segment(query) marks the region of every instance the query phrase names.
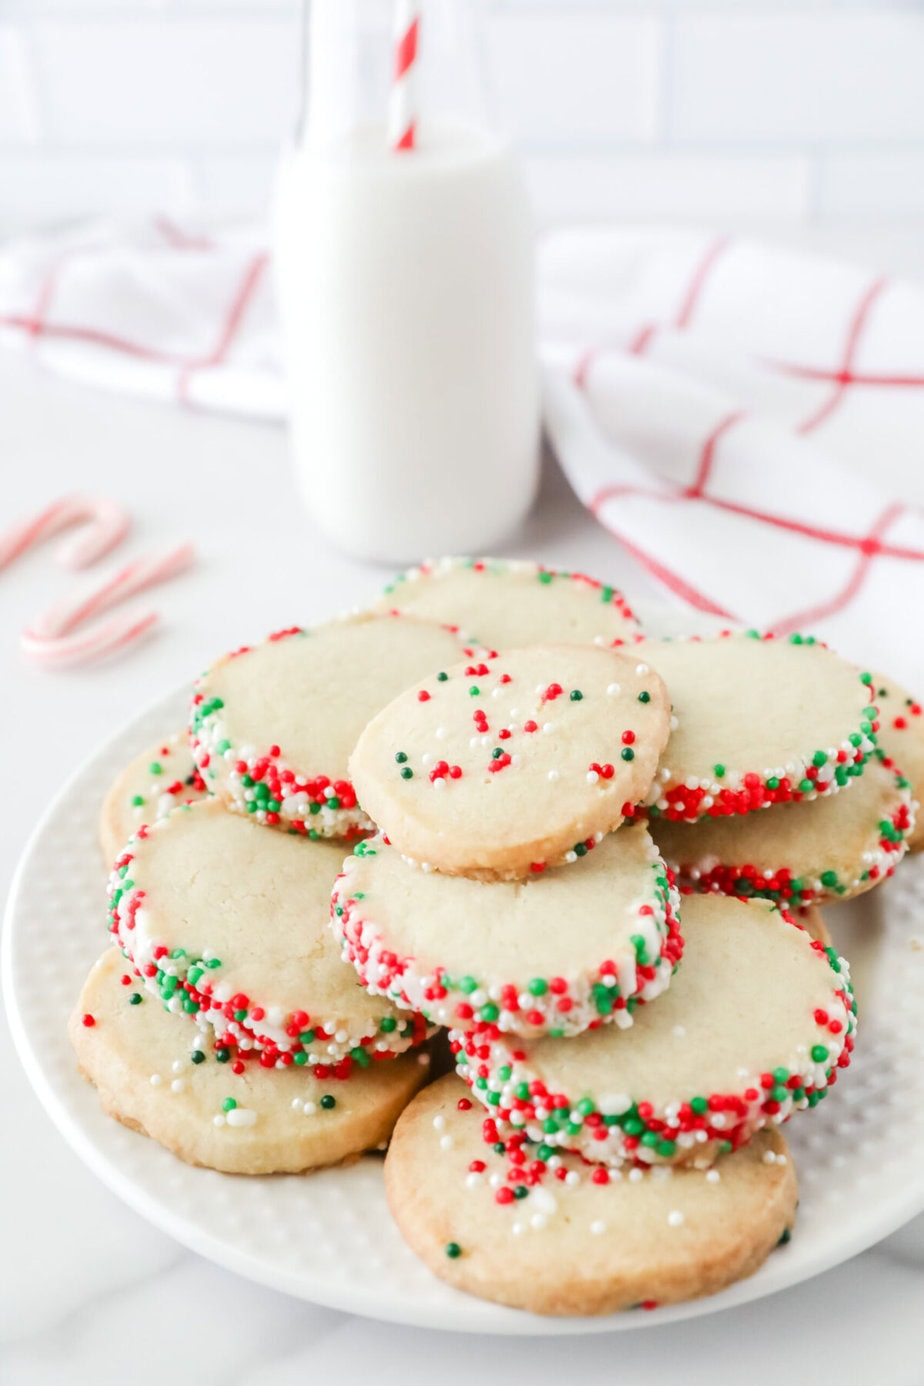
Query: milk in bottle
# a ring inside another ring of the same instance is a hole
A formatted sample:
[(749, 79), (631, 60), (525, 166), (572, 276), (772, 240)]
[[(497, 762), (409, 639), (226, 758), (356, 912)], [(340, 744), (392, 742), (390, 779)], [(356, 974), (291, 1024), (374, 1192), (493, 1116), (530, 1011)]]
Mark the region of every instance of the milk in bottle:
[[(275, 229), (277, 286), (286, 344), (294, 460), (305, 503), (337, 545), (361, 557), (401, 563), (433, 553), (483, 552), (514, 529), (534, 498), (538, 463), (539, 397), (533, 330), (533, 237), (526, 195), (515, 155), (507, 141), (478, 118), (478, 102), (457, 97), (477, 64), (470, 27), (476, 18), (476, 0), (426, 0), (421, 4), (414, 148), (397, 151), (386, 119), (393, 5), (386, 0), (314, 0), (310, 38), (309, 114), (302, 135), (284, 157), (277, 191)], [(374, 63), (380, 48), (384, 85)], [(440, 61), (450, 65), (441, 83)]]

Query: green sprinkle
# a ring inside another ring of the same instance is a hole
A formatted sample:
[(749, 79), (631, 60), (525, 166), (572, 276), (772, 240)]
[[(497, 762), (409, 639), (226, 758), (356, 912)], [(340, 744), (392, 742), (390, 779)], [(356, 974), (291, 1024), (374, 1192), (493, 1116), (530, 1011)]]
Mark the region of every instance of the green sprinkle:
[(190, 1055), (191, 1062), (198, 1065), (205, 1061), (206, 1055), (202, 1050), (193, 1050)]
[(548, 990), (548, 983), (544, 978), (538, 977), (531, 980), (528, 984), (528, 990), (531, 995), (535, 997), (540, 997), (546, 994)]
[(398, 751), (395, 755), (395, 761), (399, 764), (403, 764), (407, 762), (408, 758), (407, 753), (402, 751)]
[(829, 1055), (829, 1050), (827, 1046), (820, 1044), (815, 1044), (810, 1051), (813, 1062), (821, 1063), (828, 1059)]
[(455, 1242), (448, 1242), (445, 1247), (445, 1253), (448, 1258), (453, 1259), (457, 1259), (461, 1256), (462, 1252), (461, 1246)]
[(650, 700), (650, 692), (642, 690), (638, 695), (638, 701), (646, 705)]
[(468, 691), (470, 696), (480, 696), (480, 689), (476, 686), (472, 685)]
[(635, 758), (635, 753), (632, 747), (627, 746), (622, 749), (621, 756), (624, 761), (631, 761)]
[(153, 761), (148, 765), (149, 773), (154, 776), (160, 776), (163, 772), (163, 767), (158, 761)]
[(141, 1004), (143, 998), (141, 994), (136, 991), (129, 996), (129, 1003), (132, 1005), (136, 1005)]
[(469, 995), (478, 989), (478, 984), (476, 979), (469, 975), (464, 975), (459, 980), (457, 985), (459, 990), (464, 994)]
[(811, 779), (805, 778), (799, 782), (799, 790), (803, 793), (811, 793), (815, 788), (815, 784)]
[(529, 1188), (525, 1185), (516, 1185), (513, 1190), (515, 1199), (521, 1199), (529, 1195)]
[(332, 1110), (336, 1105), (336, 1098), (330, 1094), (326, 1094), (320, 1098), (320, 1106), (326, 1110)]
[(576, 689), (572, 690), (569, 696), (571, 701), (577, 702), (583, 700), (583, 694), (580, 690)]
[(494, 1003), (490, 1002), (481, 1007), (480, 1017), (484, 1022), (492, 1023), (497, 1020), (499, 1013), (499, 1008)]
[(144, 805), (145, 801), (144, 797), (141, 795), (136, 795), (132, 797), (131, 804), (135, 807), (140, 807)]
[(444, 682), (448, 680), (448, 673), (444, 672), (439, 672), (436, 677), (437, 677), (437, 681)]
[(720, 763), (716, 763), (713, 768), (716, 779), (720, 779), (724, 777), (726, 773), (726, 766)]
[(819, 750), (814, 753), (812, 760), (812, 764), (817, 768), (822, 767), (827, 762), (827, 754), (823, 751)]
[(403, 779), (408, 780), (413, 777), (413, 770), (408, 766), (404, 766), (401, 770), (400, 774)]
[(231, 1057), (229, 1048), (223, 1047), (216, 1048), (215, 1054), (216, 1060), (221, 1063), (227, 1063)]
[(791, 1240), (792, 1234), (790, 1228), (784, 1228), (784, 1229), (778, 1241), (777, 1245), (780, 1246), (788, 1244)]
[(537, 576), (540, 583), (547, 584), (551, 583), (553, 579), (553, 574), (544, 570), (538, 573)]
[(820, 878), (822, 885), (828, 888), (833, 888), (837, 886), (838, 882), (838, 877), (836, 872), (832, 870), (827, 870), (821, 873)]
[(222, 1103), (222, 1110), (225, 1112), (231, 1111), (237, 1107), (237, 1101), (232, 1097), (226, 1097)]
[(383, 1033), (391, 1033), (397, 1028), (397, 1019), (391, 1016), (385, 1016), (380, 1020), (379, 1027)]
[(293, 1063), (298, 1066), (304, 1066), (308, 1060), (308, 1056), (303, 1052), (296, 1052), (293, 1056)]

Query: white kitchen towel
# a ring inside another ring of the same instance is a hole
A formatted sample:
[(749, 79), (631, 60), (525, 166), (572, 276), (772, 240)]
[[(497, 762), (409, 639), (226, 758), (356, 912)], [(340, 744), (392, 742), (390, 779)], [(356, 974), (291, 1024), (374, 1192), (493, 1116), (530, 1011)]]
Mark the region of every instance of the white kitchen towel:
[[(897, 477), (918, 470), (924, 461), (924, 290), (833, 261), (744, 239), (719, 238), (697, 231), (600, 229), (557, 232), (544, 240), (540, 255), (540, 348), (545, 375), (546, 424), (562, 465), (581, 501), (671, 595), (701, 611), (781, 631), (812, 630), (849, 654), (923, 686), (924, 514), (876, 487), (880, 458)], [(142, 228), (89, 227), (60, 237), (23, 240), (0, 251), (0, 337), (33, 350), (49, 367), (83, 381), (201, 407), (273, 420), (285, 414), (281, 363), (265, 237), (257, 228), (200, 237), (161, 221)]]

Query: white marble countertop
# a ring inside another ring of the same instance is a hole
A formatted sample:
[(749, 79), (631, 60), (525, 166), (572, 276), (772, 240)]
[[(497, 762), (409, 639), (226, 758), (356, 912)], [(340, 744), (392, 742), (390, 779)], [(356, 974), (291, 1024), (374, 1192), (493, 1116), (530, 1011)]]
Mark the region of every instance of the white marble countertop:
[[(85, 1382), (234, 1382), (236, 1386), (294, 1386), (320, 1379), (390, 1383), (422, 1380), (425, 1372), (447, 1386), (498, 1374), (672, 1385), (679, 1377), (713, 1383), (827, 1380), (917, 1386), (924, 1380), (924, 1218), (852, 1261), (791, 1291), (721, 1315), (613, 1335), (535, 1340), (457, 1337), (384, 1325), (308, 1305), (251, 1284), (188, 1253), (125, 1207), (80, 1164), (38, 1106), (3, 1029), (0, 1105), (3, 1115), (0, 1204), (4, 1267), (0, 1282), (0, 1379), (8, 1386), (78, 1386)], [(306, 622), (365, 599), (381, 585), (384, 572), (348, 561), (332, 551), (295, 503), (283, 431), (200, 416), (96, 393), (50, 379), (23, 356), (0, 356), (0, 521), (30, 511), (66, 489), (94, 489), (123, 499), (138, 517), (134, 552), (192, 536), (201, 547), (198, 570), (156, 593), (164, 628), (118, 664), (55, 674), (32, 668), (18, 653), (18, 634), (28, 617), (49, 603), (65, 580), (43, 550), (20, 561), (0, 579), (0, 686), (4, 793), (0, 797), (0, 899), (34, 820), (66, 776), (106, 734), (159, 693), (194, 675), (211, 655), (288, 623)], [(637, 595), (653, 595), (648, 581), (581, 509), (558, 474), (549, 468), (538, 509), (508, 550), (593, 572)], [(924, 248), (914, 257), (903, 239), (895, 268), (924, 270)], [(869, 258), (882, 263), (884, 241), (869, 237)], [(908, 478), (908, 494), (924, 500), (924, 480)]]

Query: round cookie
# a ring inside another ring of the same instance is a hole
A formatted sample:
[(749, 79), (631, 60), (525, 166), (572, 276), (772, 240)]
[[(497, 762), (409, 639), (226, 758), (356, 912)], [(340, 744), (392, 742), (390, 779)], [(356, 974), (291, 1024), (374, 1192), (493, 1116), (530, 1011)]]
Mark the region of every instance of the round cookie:
[(875, 743), (876, 713), (869, 674), (861, 674), (812, 637), (773, 638), (749, 631), (724, 633), (714, 638), (637, 643), (631, 651), (658, 671), (667, 686), (677, 720), (656, 778), (645, 800), (650, 815), (685, 820), (744, 813), (773, 804), (834, 793), (860, 774)]
[(367, 988), (440, 1024), (472, 1031), (487, 1023), (520, 1035), (573, 1035), (609, 1019), (628, 1027), (637, 1003), (654, 999), (667, 987), (683, 949), (677, 919), (679, 898), (644, 824), (611, 833), (576, 865), (551, 869), (520, 882), (489, 882), (416, 871), (380, 837), (360, 843), (335, 884), (331, 920), (344, 952)]
[(180, 804), (195, 802), (209, 792), (194, 762), (185, 733), (175, 733), (135, 757), (118, 776), (107, 793), (101, 810), (100, 837), (104, 857), (108, 867), (142, 824), (155, 822)]
[(594, 1161), (710, 1165), (724, 1149), (738, 1149), (762, 1126), (780, 1124), (796, 1110), (816, 1105), (850, 1058), (856, 1016), (846, 963), (769, 903), (713, 896), (688, 896), (683, 906), (684, 959), (668, 990), (655, 1005), (638, 1009), (632, 1029), (604, 1026), (571, 1039), (519, 1040), (500, 1034), (473, 1036), (450, 1032), (459, 1072), (497, 1120), (551, 1146), (571, 1149)]
[(181, 809), (152, 827), (142, 828), (119, 859), (110, 881), (110, 930), (141, 977), (145, 988), (173, 1011), (193, 1015), (233, 1048), (260, 1050), (261, 1062), (317, 1067), (320, 1076), (349, 1072), (350, 1066), (403, 1051), (425, 1037), (424, 1021), (396, 1010), (388, 1000), (368, 995), (341, 956), (329, 927), (330, 892), (342, 864), (342, 847), (330, 842), (312, 843), (292, 835), (262, 832), (212, 799)]
[(533, 562), (490, 559), (444, 558), (428, 561), (399, 575), (384, 591), (373, 609), (403, 611), (419, 617), (454, 625), (471, 642), (496, 650), (548, 643), (593, 643), (607, 645), (638, 633), (639, 625), (621, 592), (583, 574), (552, 570)]
[(365, 728), (349, 765), (361, 801), (392, 844), (406, 857), (447, 873), (514, 879), (581, 856), (621, 822), (649, 787), (669, 731), (669, 709), (662, 681), (639, 658), (587, 646), (551, 645), (483, 655), (429, 677), (401, 694)]
[(885, 765), (878, 749), (849, 793), (775, 805), (769, 813), (700, 819), (696, 824), (659, 818), (651, 821), (651, 832), (667, 863), (677, 875), (681, 888), (766, 898), (793, 908), (817, 901), (850, 899), (888, 878), (906, 851), (914, 814), (909, 782)]
[[(924, 710), (919, 702), (893, 680), (875, 673), (872, 677), (871, 694), (880, 712), (880, 725), (876, 740), (887, 758), (887, 764), (894, 766), (909, 780), (916, 801), (924, 791)], [(909, 839), (909, 851), (916, 852), (924, 849), (924, 815), (919, 814)]]
[(234, 652), (215, 663), (197, 682), (191, 713), (191, 742), (194, 757), (206, 784), (234, 811), (247, 814), (261, 824), (293, 830), (311, 837), (355, 837), (375, 827), (358, 805), (346, 762), (365, 724), (396, 695), (417, 680), (461, 659), (464, 646), (448, 628), (396, 614), (362, 615), (339, 618), (309, 630), (294, 628), (274, 633), (265, 643)]
[(81, 1071), (97, 1087), (104, 1112), (152, 1138), (189, 1163), (236, 1174), (294, 1173), (339, 1162), (386, 1142), (400, 1112), (429, 1075), (429, 1056), (424, 1050), (366, 1070), (357, 1069), (347, 1082), (332, 1084), (332, 1091), (300, 1069), (270, 1070), (250, 1063), (240, 1075), (218, 1062), (210, 1050), (196, 1045), (197, 1027), (148, 999), (132, 1004), (133, 993), (122, 982), (125, 967), (116, 948), (109, 948), (91, 970), (68, 1027)]
[(596, 1315), (661, 1305), (712, 1294), (753, 1273), (779, 1243), (788, 1241), (796, 1215), (797, 1185), (793, 1161), (779, 1132), (761, 1132), (747, 1148), (723, 1157), (709, 1173), (690, 1169), (621, 1172), (591, 1169), (575, 1157), (553, 1157), (555, 1178), (538, 1185), (506, 1183), (506, 1160), (482, 1140), (481, 1119), (458, 1080), (449, 1075), (420, 1092), (399, 1119), (384, 1164), (388, 1204), (404, 1240), (436, 1276), (460, 1290), (516, 1308), (547, 1315)]

